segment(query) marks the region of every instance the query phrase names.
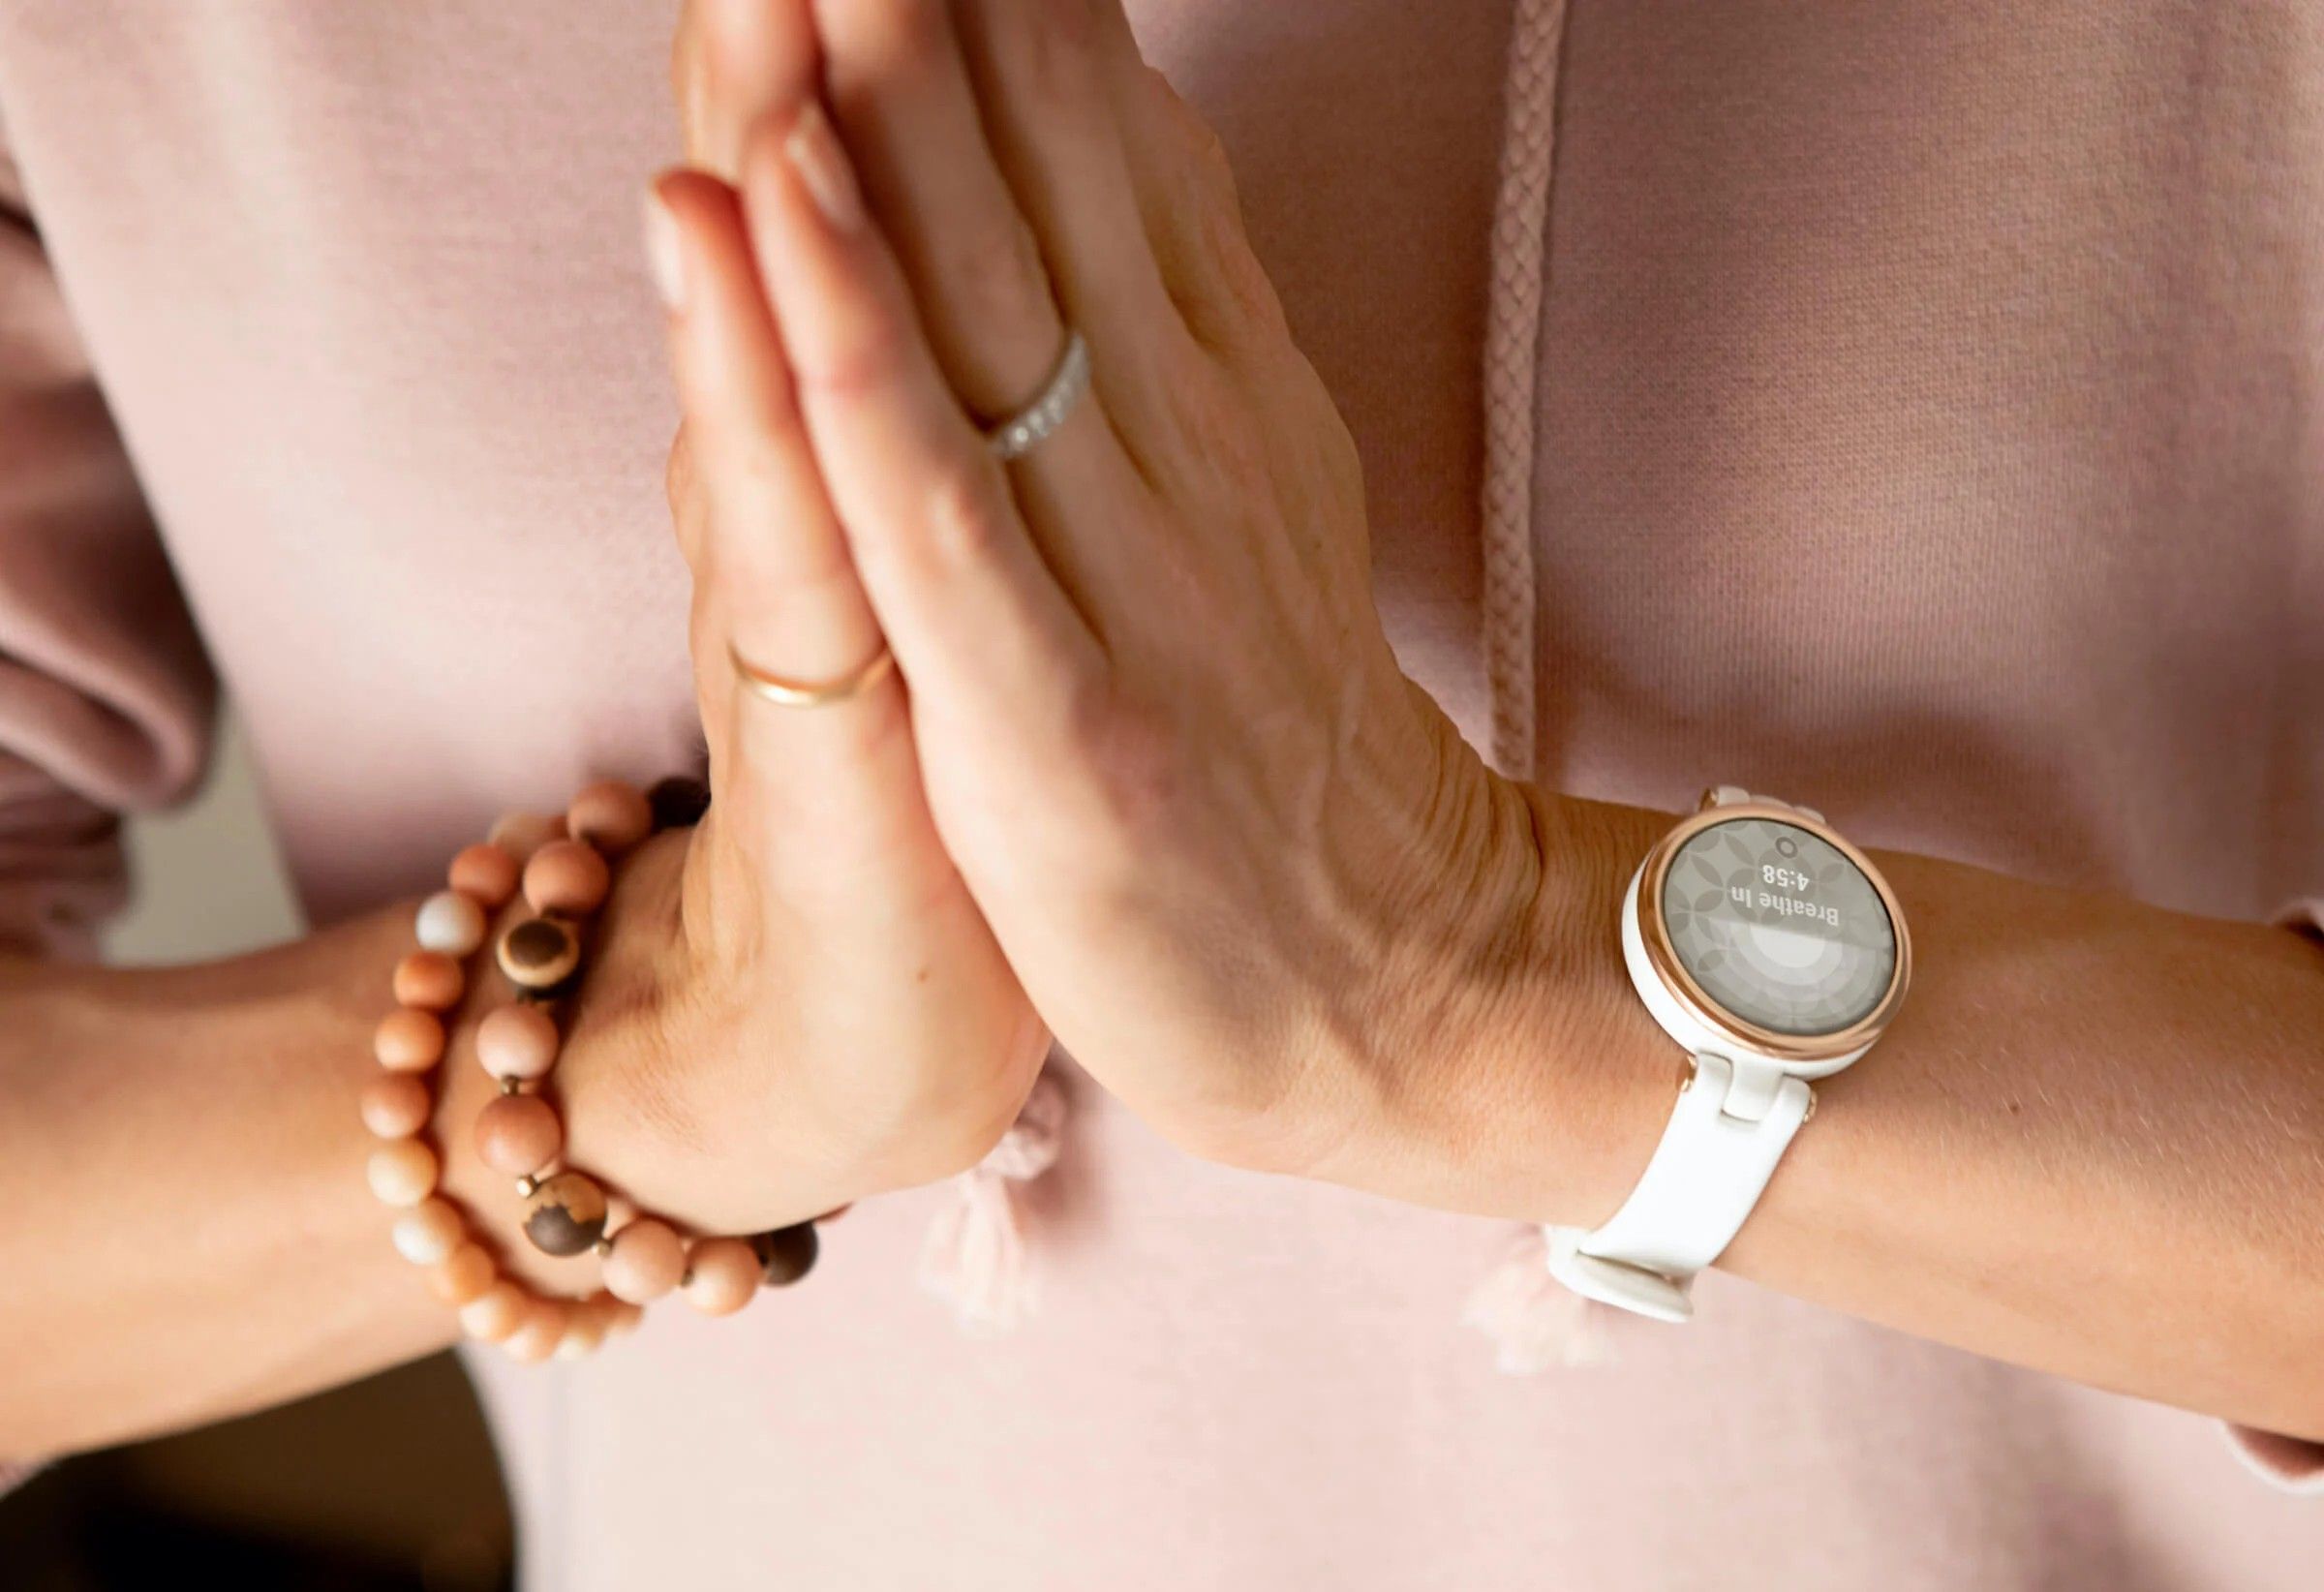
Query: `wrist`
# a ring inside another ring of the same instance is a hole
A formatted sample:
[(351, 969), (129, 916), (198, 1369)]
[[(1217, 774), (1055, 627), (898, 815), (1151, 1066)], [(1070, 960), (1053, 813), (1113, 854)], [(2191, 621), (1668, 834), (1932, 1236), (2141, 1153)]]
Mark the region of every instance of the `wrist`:
[(1630, 986), (1617, 933), (1622, 898), (1634, 869), (1670, 820), (1661, 813), (1571, 798), (1491, 774), (1479, 765), (1476, 791), (1438, 854), (1445, 882), (1426, 920), (1431, 968), (1410, 988), (1363, 1068), (1381, 1084), (1357, 1092), (1353, 1117), (1334, 1134), (1331, 1165), (1319, 1175), (1434, 1207), (1549, 1223), (1588, 1222), (1612, 1210), (1650, 1151), (1680, 1070), (1654, 1063), (1659, 1033)]

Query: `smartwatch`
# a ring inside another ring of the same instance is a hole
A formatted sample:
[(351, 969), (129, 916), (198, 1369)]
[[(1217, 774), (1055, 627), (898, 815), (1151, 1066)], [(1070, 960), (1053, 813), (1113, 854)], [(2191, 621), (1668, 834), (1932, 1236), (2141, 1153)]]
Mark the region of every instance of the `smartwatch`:
[(1688, 1058), (1674, 1112), (1641, 1178), (1617, 1213), (1597, 1229), (1547, 1227), (1549, 1271), (1562, 1284), (1590, 1299), (1667, 1322), (1691, 1318), (1693, 1278), (1723, 1252), (1758, 1203), (1781, 1156), (1815, 1106), (1809, 1081), (1846, 1069), (1870, 1048), (1897, 1012), (1910, 978), (1910, 942), (1897, 900), (1878, 870), (1812, 810), (1720, 786), (1655, 846), (1633, 875), (1622, 906), (1620, 931), (1627, 969), (1646, 1008)]

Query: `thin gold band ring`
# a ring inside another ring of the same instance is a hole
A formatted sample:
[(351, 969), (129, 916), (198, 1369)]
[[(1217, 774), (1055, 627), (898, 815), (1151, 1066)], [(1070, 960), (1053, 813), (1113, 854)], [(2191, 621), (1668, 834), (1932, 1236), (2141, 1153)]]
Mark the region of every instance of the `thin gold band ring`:
[(823, 682), (803, 682), (772, 674), (748, 661), (730, 640), (728, 650), (731, 662), (740, 683), (754, 693), (775, 704), (786, 708), (816, 708), (843, 703), (868, 691), (895, 669), (894, 654), (883, 644), (870, 659), (841, 676)]

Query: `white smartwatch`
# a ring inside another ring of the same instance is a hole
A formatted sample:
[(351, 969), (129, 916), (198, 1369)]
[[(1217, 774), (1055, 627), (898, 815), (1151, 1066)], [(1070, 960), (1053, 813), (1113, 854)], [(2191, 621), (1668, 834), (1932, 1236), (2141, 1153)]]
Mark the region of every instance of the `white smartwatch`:
[(1550, 1273), (1566, 1286), (1593, 1300), (1667, 1322), (1690, 1319), (1692, 1280), (1726, 1249), (1759, 1199), (1788, 1145), (1814, 1109), (1809, 1080), (1834, 1074), (1861, 1057), (1891, 1021), (1910, 982), (1910, 942), (1898, 902), (1875, 867), (1813, 811), (1721, 786), (1650, 851), (1632, 879), (1623, 903), (1620, 931), (1628, 972), (1650, 1013), (1691, 1060), (1671, 1118), (1641, 1178), (1618, 1211), (1599, 1229), (1547, 1228)]

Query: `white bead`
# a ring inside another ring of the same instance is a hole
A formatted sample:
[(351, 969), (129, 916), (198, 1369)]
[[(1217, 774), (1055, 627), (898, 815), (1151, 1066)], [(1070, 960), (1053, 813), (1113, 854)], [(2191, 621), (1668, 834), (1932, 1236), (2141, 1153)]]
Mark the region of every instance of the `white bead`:
[(446, 889), (429, 897), (419, 907), (415, 922), (415, 937), (422, 948), (454, 957), (465, 957), (474, 953), (483, 942), (487, 926), (483, 909), (474, 900), (459, 892)]
[(453, 1209), (446, 1202), (433, 1197), (399, 1217), (391, 1229), (392, 1244), (405, 1259), (417, 1266), (434, 1266), (448, 1258), (466, 1240), (466, 1233)]

